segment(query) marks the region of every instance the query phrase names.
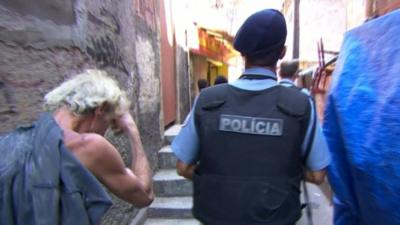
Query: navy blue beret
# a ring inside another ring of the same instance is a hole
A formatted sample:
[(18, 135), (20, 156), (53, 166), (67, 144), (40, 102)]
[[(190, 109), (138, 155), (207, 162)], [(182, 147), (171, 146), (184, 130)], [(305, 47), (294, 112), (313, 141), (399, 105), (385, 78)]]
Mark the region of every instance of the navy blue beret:
[(267, 9), (260, 11), (253, 14), (248, 18), (246, 20), (240, 28), (237, 33), (234, 40), (234, 48), (238, 51), (243, 55), (248, 56), (259, 56), (270, 52), (279, 48), (283, 47), (286, 40), (287, 31), (285, 19), (283, 15), (277, 10), (271, 9)]

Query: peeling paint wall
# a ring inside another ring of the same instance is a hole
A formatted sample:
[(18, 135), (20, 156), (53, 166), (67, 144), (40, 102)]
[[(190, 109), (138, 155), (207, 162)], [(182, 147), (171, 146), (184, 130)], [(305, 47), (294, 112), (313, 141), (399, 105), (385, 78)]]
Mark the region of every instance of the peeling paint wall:
[(191, 88), (191, 83), (194, 77), (190, 77), (189, 71), (189, 67), (188, 63), (189, 63), (188, 55), (188, 51), (179, 46), (177, 46), (176, 49), (176, 59), (177, 57), (176, 66), (177, 87), (178, 95), (178, 122), (183, 123), (191, 108), (192, 101), (191, 96), (192, 91)]
[[(2, 0), (0, 6), (0, 133), (4, 133), (12, 130), (18, 125), (31, 122), (37, 118), (42, 108), (42, 99), (45, 94), (67, 78), (88, 68), (99, 68), (105, 70), (119, 81), (121, 87), (127, 90), (132, 102), (132, 111), (139, 127), (144, 145), (153, 167), (156, 168), (156, 153), (161, 147), (163, 138), (162, 134), (163, 128), (161, 124), (160, 87), (159, 5), (158, 1), (140, 0), (89, 0), (37, 0), (34, 5), (28, 0)], [(138, 211), (130, 205), (114, 198), (115, 204), (104, 219), (103, 224), (128, 224)], [(129, 163), (131, 155), (127, 148), (127, 142), (123, 138), (110, 136), (110, 140), (118, 146), (124, 159), (125, 163)]]
[(314, 61), (318, 60), (317, 47), (317, 43), (320, 38), (322, 38), (324, 43), (324, 47), (326, 50), (337, 51), (340, 49), (343, 37), (346, 30), (346, 2), (343, 0), (325, 0), (323, 1), (317, 0), (300, 1), (300, 56), (301, 60)]
[[(315, 62), (318, 60), (317, 43), (320, 38), (323, 39), (325, 50), (339, 51), (342, 42), (343, 36), (346, 31), (346, 1), (342, 0), (300, 0), (300, 13), (299, 17), (300, 31), (299, 35), (300, 49), (300, 59), (311, 62)], [(291, 0), (286, 0), (284, 11), (288, 28), (288, 35), (286, 44), (289, 48), (286, 58), (292, 58), (292, 52), (294, 36), (294, 16), (293, 12), (294, 8)]]

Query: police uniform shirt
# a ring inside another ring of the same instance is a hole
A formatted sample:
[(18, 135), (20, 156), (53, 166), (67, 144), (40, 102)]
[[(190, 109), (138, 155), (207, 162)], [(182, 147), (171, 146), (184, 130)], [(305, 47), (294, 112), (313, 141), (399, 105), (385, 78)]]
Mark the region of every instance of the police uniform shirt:
[[(172, 142), (171, 147), (177, 158), (186, 164), (197, 164), (199, 153), (199, 141), (193, 117), (193, 109), (187, 117), (180, 132)], [(306, 164), (307, 168), (313, 171), (321, 170), (328, 166), (331, 160), (326, 141), (322, 133), (322, 130), (318, 120), (316, 122), (316, 128), (314, 133), (314, 137), (310, 137), (312, 128), (313, 120), (316, 119), (314, 105), (310, 102), (312, 106), (311, 117), (306, 136), (302, 145), (303, 154), (304, 155), (309, 141), (313, 141), (309, 155)], [(249, 68), (244, 71), (243, 75), (249, 74), (266, 76), (266, 79), (239, 79), (229, 84), (238, 88), (250, 91), (257, 91), (266, 89), (279, 84), (273, 79), (268, 79), (269, 78), (277, 78), (273, 71), (263, 68)], [(196, 103), (195, 99), (194, 106)]]
[(295, 86), (294, 82), (290, 79), (284, 78), (280, 80), (279, 83), (280, 85), (287, 86), (285, 87)]
[[(285, 78), (284, 78), (280, 80), (279, 83), (281, 85), (287, 87), (296, 86), (294, 82), (292, 80)], [(310, 96), (311, 95), (308, 89), (304, 88), (301, 88), (301, 92), (303, 92), (305, 94)]]

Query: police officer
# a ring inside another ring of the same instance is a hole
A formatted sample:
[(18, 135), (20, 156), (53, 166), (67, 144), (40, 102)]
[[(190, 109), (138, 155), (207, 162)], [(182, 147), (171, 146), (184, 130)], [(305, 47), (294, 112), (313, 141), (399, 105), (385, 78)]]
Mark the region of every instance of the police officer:
[(234, 46), (245, 58), (245, 70), (239, 79), (229, 84), (223, 84), (205, 89), (201, 92), (181, 131), (172, 143), (172, 148), (178, 159), (177, 166), (178, 174), (194, 181), (193, 208), (194, 216), (206, 225), (292, 225), (299, 219), (301, 214), (299, 196), (301, 178), (317, 184), (324, 180), (326, 168), (331, 160), (313, 107), (308, 97), (297, 90), (277, 84), (275, 71), (277, 62), (285, 54), (286, 24), (283, 16), (278, 10), (266, 9), (251, 15), (244, 23), (235, 37)]

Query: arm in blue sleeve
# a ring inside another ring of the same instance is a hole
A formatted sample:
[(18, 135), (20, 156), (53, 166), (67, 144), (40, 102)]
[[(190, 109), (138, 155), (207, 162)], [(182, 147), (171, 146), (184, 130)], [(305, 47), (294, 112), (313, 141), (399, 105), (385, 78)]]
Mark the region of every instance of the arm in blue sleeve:
[(329, 150), (324, 136), (322, 132), (321, 126), (318, 120), (317, 121), (315, 133), (313, 140), (312, 146), (310, 152), (306, 161), (306, 166), (309, 170), (314, 171), (316, 171), (324, 169), (330, 164), (331, 158)]
[(183, 162), (187, 164), (194, 164), (198, 161), (199, 141), (194, 121), (194, 110), (197, 100), (196, 98), (194, 105), (192, 109), (185, 120), (184, 124), (182, 126), (181, 130), (172, 142), (171, 147), (177, 158)]
[[(322, 170), (327, 167), (330, 163), (331, 159), (330, 155), (325, 138), (322, 132), (321, 126), (317, 117), (316, 114), (315, 106), (312, 99), (310, 98), (311, 111), (310, 120), (307, 131), (305, 139), (302, 146), (303, 154), (304, 155), (309, 142), (311, 141), (311, 147), (310, 151), (306, 160), (306, 166), (309, 170), (314, 171)], [(316, 120), (314, 136), (311, 138), (311, 132), (314, 120)]]

